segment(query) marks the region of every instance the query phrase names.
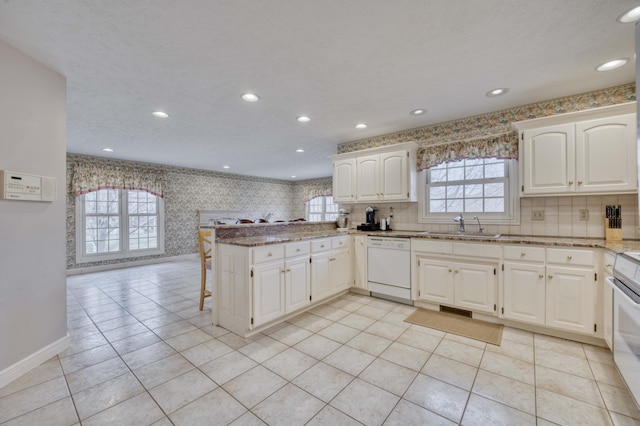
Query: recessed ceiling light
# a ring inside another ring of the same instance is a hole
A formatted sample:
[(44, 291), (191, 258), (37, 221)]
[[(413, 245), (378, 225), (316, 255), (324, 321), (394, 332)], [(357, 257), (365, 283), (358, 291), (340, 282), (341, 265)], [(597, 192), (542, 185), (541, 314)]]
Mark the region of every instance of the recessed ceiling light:
[(248, 102), (255, 102), (259, 100), (259, 97), (256, 95), (252, 93), (245, 93), (241, 95), (242, 99)]
[(296, 149), (295, 152), (299, 153), (303, 153), (306, 151), (303, 149)]
[(296, 175), (291, 175), (291, 178), (296, 178)]
[(110, 148), (102, 148), (102, 151), (107, 152), (114, 152), (114, 149)]
[(596, 68), (597, 71), (607, 71), (615, 69), (621, 67), (626, 64), (629, 60), (628, 58), (619, 58), (602, 64), (597, 67)]
[(637, 21), (640, 17), (640, 6), (638, 6), (620, 15), (617, 19), (618, 22), (623, 23), (631, 23)]
[(412, 111), (411, 110), (410, 114), (415, 116), (420, 115), (421, 115), (427, 112), (427, 110), (425, 109), (416, 109)]
[(169, 116), (169, 114), (165, 112), (161, 111), (155, 111), (151, 113), (153, 114), (153, 115), (160, 118), (168, 118)]
[(510, 90), (507, 88), (498, 88), (491, 90), (488, 92), (486, 94), (487, 97), (496, 97), (501, 96), (507, 93)]
[(223, 169), (229, 169), (230, 167), (231, 166), (225, 165), (223, 165)]
[(364, 129), (368, 127), (365, 123), (359, 123), (355, 125), (355, 128), (358, 129)]
[(310, 117), (306, 116), (298, 116), (297, 119), (298, 122), (305, 123), (310, 121), (311, 120)]

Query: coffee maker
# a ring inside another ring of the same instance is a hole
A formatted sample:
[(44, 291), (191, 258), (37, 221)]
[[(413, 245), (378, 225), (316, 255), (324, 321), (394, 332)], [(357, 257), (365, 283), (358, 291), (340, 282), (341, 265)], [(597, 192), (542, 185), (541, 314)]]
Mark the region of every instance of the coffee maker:
[(357, 226), (357, 230), (370, 231), (376, 231), (381, 229), (378, 223), (376, 223), (376, 209), (369, 205), (365, 210), (365, 223)]

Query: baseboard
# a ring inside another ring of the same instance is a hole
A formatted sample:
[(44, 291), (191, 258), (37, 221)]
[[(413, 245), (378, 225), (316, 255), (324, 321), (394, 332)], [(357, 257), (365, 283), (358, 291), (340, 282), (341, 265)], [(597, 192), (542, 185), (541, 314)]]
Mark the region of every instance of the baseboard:
[(66, 336), (32, 354), (8, 367), (0, 372), (0, 388), (2, 388), (51, 358), (69, 348), (71, 340), (70, 336), (67, 334)]
[(68, 269), (66, 272), (67, 276), (79, 275), (80, 274), (110, 270), (121, 269), (131, 267), (161, 263), (174, 262), (197, 259), (199, 258), (199, 254), (195, 254), (189, 254), (176, 256), (155, 258), (133, 261), (125, 261), (120, 263), (108, 264), (80, 268)]

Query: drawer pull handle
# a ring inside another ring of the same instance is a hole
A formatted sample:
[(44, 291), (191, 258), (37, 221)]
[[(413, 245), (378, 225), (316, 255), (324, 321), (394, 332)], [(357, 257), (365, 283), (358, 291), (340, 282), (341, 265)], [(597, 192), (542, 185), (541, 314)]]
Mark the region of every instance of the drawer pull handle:
[(605, 265), (605, 267), (609, 268), (613, 266), (613, 265), (608, 263), (608, 264)]
[(298, 249), (297, 247), (296, 252), (300, 252), (301, 251), (299, 247)]
[(571, 261), (572, 260), (572, 256), (567, 256), (567, 261)]
[(323, 244), (322, 243), (321, 248), (324, 248), (326, 246)]
[(544, 278), (544, 275), (543, 274), (539, 274), (539, 278), (542, 279)]
[(521, 252), (520, 256), (521, 255), (523, 257), (527, 254), (525, 252)]
[(273, 256), (271, 252), (270, 251), (267, 255), (267, 257), (272, 257)]

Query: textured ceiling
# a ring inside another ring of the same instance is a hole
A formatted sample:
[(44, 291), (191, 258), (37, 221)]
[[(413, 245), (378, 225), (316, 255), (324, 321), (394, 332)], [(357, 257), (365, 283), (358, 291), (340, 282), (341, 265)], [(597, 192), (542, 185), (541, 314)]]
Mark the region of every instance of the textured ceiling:
[[(620, 57), (634, 58), (634, 24), (617, 24), (616, 17), (640, 2), (636, 0), (485, 0), (479, 1), (419, 0), (216, 0), (121, 0), (99, 1), (57, 0), (3, 0), (0, 4), (0, 38), (68, 77), (68, 152), (72, 152), (219, 171), (227, 163), (232, 173), (289, 180), (295, 174), (298, 180), (331, 175), (330, 156), (340, 143), (632, 82), (635, 74), (633, 61), (619, 69), (604, 73), (593, 70), (598, 64)], [(485, 92), (497, 87), (510, 87), (510, 93), (498, 98), (485, 98)], [(239, 97), (244, 92), (255, 92), (262, 100), (248, 104)], [(170, 119), (158, 119), (149, 114), (156, 109), (170, 113)], [(428, 114), (414, 117), (408, 111), (426, 107)], [(307, 114), (313, 121), (301, 125), (294, 118)], [(353, 128), (360, 121), (370, 125), (365, 131)], [(114, 147), (115, 153), (102, 153), (102, 147)], [(294, 153), (295, 148), (305, 148), (304, 154)]]

